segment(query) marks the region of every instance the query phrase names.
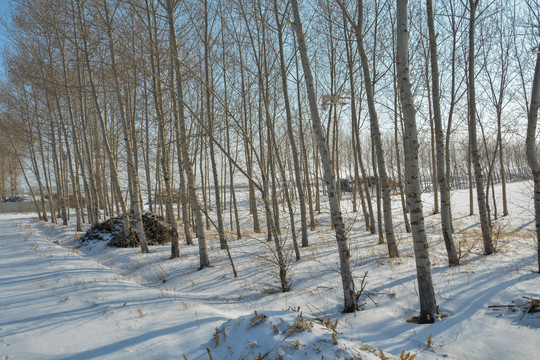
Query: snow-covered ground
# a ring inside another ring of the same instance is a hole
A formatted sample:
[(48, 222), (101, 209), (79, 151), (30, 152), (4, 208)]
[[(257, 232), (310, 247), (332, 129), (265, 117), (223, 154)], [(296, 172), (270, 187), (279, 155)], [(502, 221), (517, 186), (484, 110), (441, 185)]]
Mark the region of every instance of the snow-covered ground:
[[(208, 350), (215, 359), (263, 358), (324, 359), (354, 357), (369, 359), (399, 357), (401, 353), (418, 354), (416, 359), (534, 359), (540, 352), (540, 315), (487, 307), (525, 302), (524, 296), (540, 298), (540, 276), (537, 272), (531, 182), (508, 184), (509, 215), (494, 222), (493, 230), (497, 253), (484, 257), (477, 216), (468, 216), (468, 191), (457, 191), (452, 194), (455, 241), (463, 256), (460, 267), (448, 268), (439, 228), (440, 217), (429, 213), (433, 206), (430, 194), (423, 194), (437, 300), (441, 312), (448, 315), (427, 326), (407, 322), (419, 309), (411, 236), (404, 232), (399, 197), (395, 197), (394, 217), (401, 258), (388, 259), (386, 245), (378, 245), (378, 236), (366, 233), (362, 217), (350, 211), (350, 200), (344, 199), (343, 204), (357, 288), (365, 274), (365, 290), (361, 298), (362, 310), (352, 314), (341, 314), (342, 294), (335, 240), (326, 215), (319, 214), (317, 231), (310, 233), (310, 247), (301, 249), (302, 260), (295, 262), (288, 239), (289, 270), (292, 292), (281, 293), (271, 246), (262, 234), (253, 234), (244, 194), (239, 194), (244, 237), (237, 240), (234, 232), (229, 232), (229, 246), (240, 277), (233, 278), (230, 264), (213, 231), (207, 232), (212, 267), (198, 272), (198, 247), (182, 244), (180, 259), (169, 260), (169, 246), (152, 246), (150, 254), (143, 255), (136, 249), (113, 249), (96, 242), (81, 245), (73, 228), (40, 223), (33, 214), (0, 214), (0, 359), (86, 359), (91, 358), (140, 359), (209, 359)], [(284, 212), (282, 234), (288, 237), (287, 216)]]

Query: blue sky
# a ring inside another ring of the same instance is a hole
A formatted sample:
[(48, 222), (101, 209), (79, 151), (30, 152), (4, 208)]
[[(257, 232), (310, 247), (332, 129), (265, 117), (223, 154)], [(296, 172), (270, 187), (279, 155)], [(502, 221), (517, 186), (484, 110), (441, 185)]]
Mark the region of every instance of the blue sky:
[[(0, 0), (0, 18), (4, 19), (5, 17), (6, 19), (8, 8), (9, 10), (9, 0)], [(3, 42), (5, 34), (5, 30), (2, 26), (2, 28), (0, 28), (0, 41)]]
[(9, 0), (0, 0), (0, 14), (2, 14), (3, 15), (6, 10), (8, 6)]
[[(4, 20), (7, 16), (7, 12), (9, 8), (9, 0), (0, 0), (0, 18)], [(0, 25), (0, 48), (1, 50), (4, 46), (6, 37), (6, 30), (3, 25)], [(2, 64), (0, 60), (0, 77), (3, 73)]]

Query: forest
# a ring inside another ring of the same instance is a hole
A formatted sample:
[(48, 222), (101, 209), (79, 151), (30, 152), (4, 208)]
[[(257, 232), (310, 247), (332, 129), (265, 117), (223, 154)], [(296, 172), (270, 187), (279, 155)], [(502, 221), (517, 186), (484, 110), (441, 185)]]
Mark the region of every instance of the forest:
[[(75, 233), (103, 230), (107, 221), (114, 221), (119, 237), (149, 257), (157, 243), (146, 219), (156, 219), (165, 226), (170, 258), (182, 260), (187, 247), (196, 246), (197, 263), (191, 269), (200, 272), (221, 261), (236, 279), (242, 271), (234, 261), (246, 255), (255, 263), (263, 253), (275, 275), (267, 281), (280, 293), (296, 291), (292, 263), (316, 256), (309, 247), (322, 236), (331, 238), (338, 269), (333, 286), (338, 286), (341, 299), (340, 312), (353, 314), (365, 304), (367, 271), (362, 278), (352, 249), (353, 226), (384, 248), (383, 259), (401, 259), (406, 241), (413, 254), (418, 303), (413, 321), (419, 324), (433, 323), (442, 318), (432, 277), (433, 237), (444, 252), (444, 267), (459, 267), (467, 254), (460, 240), (463, 229), (454, 223), (463, 216), (474, 216), (479, 255), (487, 257), (499, 252), (501, 222), (520, 210), (510, 204), (513, 183), (526, 183), (532, 196), (530, 236), (535, 239), (536, 272), (540, 272), (540, 167), (537, 124), (540, 101), (540, 2), (536, 0), (450, 0), (446, 1), (368, 0), (59, 0), (9, 0), (9, 11), (2, 21), (3, 42), (0, 83), (0, 196), (3, 201), (14, 195), (28, 193), (42, 222), (75, 227)], [(240, 255), (237, 242), (245, 238), (260, 241), (261, 252)], [(458, 211), (452, 197), (459, 193)]]

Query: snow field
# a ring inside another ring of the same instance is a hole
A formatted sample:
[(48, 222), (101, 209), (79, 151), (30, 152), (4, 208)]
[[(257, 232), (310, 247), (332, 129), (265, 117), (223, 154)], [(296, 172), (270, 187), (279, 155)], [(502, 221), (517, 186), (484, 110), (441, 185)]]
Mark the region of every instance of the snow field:
[[(440, 216), (428, 214), (433, 206), (430, 194), (423, 194), (426, 229), (430, 246), (434, 284), (440, 311), (448, 315), (430, 326), (406, 322), (419, 310), (411, 236), (405, 233), (399, 197), (394, 197), (394, 219), (401, 258), (388, 259), (386, 245), (378, 245), (378, 235), (366, 234), (362, 216), (351, 212), (351, 201), (345, 197), (342, 202), (358, 291), (366, 271), (364, 294), (360, 300), (362, 310), (352, 314), (341, 314), (342, 294), (335, 240), (324, 211), (317, 216), (318, 229), (310, 234), (310, 247), (301, 249), (302, 260), (294, 262), (286, 213), (282, 215), (282, 233), (290, 260), (289, 274), (292, 286), (292, 292), (280, 293), (275, 261), (265, 235), (253, 233), (247, 206), (240, 209), (244, 236), (239, 240), (229, 231), (229, 244), (240, 278), (234, 279), (225, 252), (220, 250), (216, 232), (210, 230), (207, 235), (212, 267), (198, 272), (198, 248), (181, 244), (180, 259), (169, 260), (170, 246), (151, 246), (151, 254), (141, 255), (138, 249), (112, 249), (95, 242), (79, 247), (73, 227), (38, 223), (29, 215), (0, 215), (0, 305), (3, 310), (0, 319), (0, 355), (6, 359), (61, 358), (79, 359), (168, 358), (208, 359), (207, 346), (216, 359), (269, 354), (281, 355), (279, 348), (285, 346), (283, 336), (264, 336), (269, 328), (248, 327), (256, 312), (267, 316), (265, 323), (295, 325), (301, 313), (305, 319), (338, 322), (336, 330), (339, 347), (332, 344), (329, 328), (295, 333), (298, 349), (289, 349), (291, 358), (342, 358), (354, 354), (336, 351), (343, 348), (358, 352), (363, 358), (399, 356), (402, 351), (418, 354), (416, 359), (512, 359), (535, 358), (540, 351), (538, 315), (489, 309), (488, 305), (502, 305), (523, 301), (522, 296), (540, 297), (540, 287), (536, 259), (531, 185), (526, 182), (508, 184), (510, 215), (494, 222), (494, 236), (497, 252), (489, 257), (483, 256), (477, 216), (468, 216), (468, 191), (455, 191), (452, 195), (456, 245), (463, 256), (460, 267), (449, 268), (440, 231)], [(216, 328), (229, 331), (228, 341), (244, 345), (231, 354), (226, 341), (215, 344)], [(257, 346), (246, 345), (256, 340)]]

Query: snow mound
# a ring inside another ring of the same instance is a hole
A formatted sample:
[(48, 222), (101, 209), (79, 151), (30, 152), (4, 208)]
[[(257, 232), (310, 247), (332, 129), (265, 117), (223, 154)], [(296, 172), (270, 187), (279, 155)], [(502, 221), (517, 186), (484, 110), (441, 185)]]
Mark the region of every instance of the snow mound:
[(367, 360), (398, 359), (391, 355), (383, 353), (381, 349), (373, 349), (365, 344), (358, 344), (354, 339), (343, 336), (337, 330), (337, 321), (306, 316), (292, 311), (270, 311), (263, 313), (255, 313), (227, 321), (220, 327), (216, 329), (212, 339), (208, 344), (208, 350), (214, 359), (362, 359)]
[[(134, 214), (130, 212), (130, 223), (131, 227), (129, 237), (124, 236), (123, 219), (120, 217), (112, 218), (96, 225), (87, 231), (84, 236), (80, 239), (81, 242), (92, 241), (107, 241), (107, 246), (124, 248), (129, 247), (139, 247), (139, 242), (134, 230), (135, 226)], [(171, 242), (170, 230), (170, 226), (166, 223), (162, 217), (150, 212), (144, 212), (142, 215), (144, 228), (147, 239), (148, 245), (157, 245)]]

